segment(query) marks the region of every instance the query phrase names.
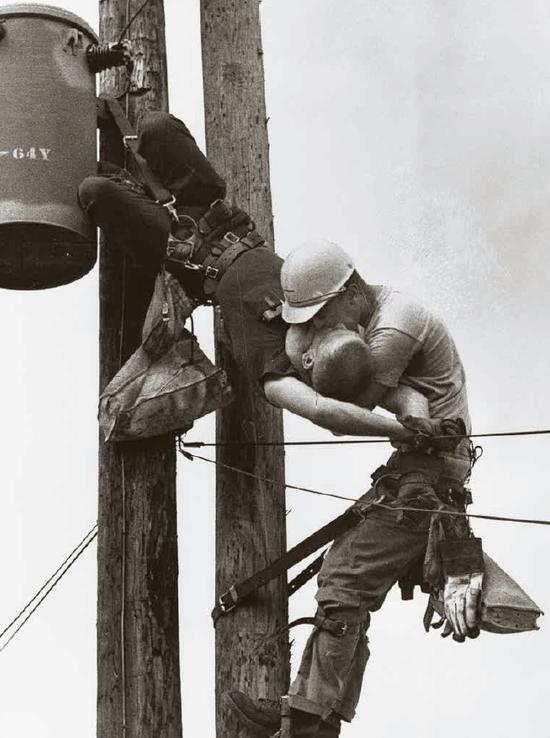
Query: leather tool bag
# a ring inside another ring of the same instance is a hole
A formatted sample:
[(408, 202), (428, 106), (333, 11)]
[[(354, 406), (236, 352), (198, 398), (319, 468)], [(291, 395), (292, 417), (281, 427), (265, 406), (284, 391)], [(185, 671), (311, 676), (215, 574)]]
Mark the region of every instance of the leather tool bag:
[[(527, 631), (538, 630), (537, 620), (539, 616), (544, 614), (540, 608), (508, 574), (492, 559), (484, 553), (485, 572), (482, 591), (481, 629), (492, 633), (503, 634), (517, 633)], [(431, 596), (431, 603), (435, 611), (443, 618), (443, 601), (437, 597)]]

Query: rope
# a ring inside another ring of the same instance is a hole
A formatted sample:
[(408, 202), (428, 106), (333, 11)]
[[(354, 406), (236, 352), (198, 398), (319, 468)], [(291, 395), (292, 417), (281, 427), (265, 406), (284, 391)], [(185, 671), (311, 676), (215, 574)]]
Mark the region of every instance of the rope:
[[(373, 505), (386, 509), (395, 511), (435, 513), (457, 517), (464, 517), (503, 522), (513, 522), (525, 524), (530, 524), (550, 526), (550, 520), (532, 519), (482, 514), (475, 514), (464, 512), (443, 510), (408, 506), (393, 506), (386, 505), (380, 502), (374, 502)], [(260, 476), (218, 461), (187, 452), (180, 449), (181, 453), (190, 460), (197, 459), (211, 463), (255, 479), (264, 482), (280, 486), (281, 482)], [(320, 496), (334, 498), (355, 503), (361, 500), (358, 498), (354, 498), (323, 491), (282, 483), (285, 488), (313, 494)]]
[(78, 545), (70, 554), (21, 611), (0, 634), (0, 639), (6, 633), (39, 597), (42, 592), (44, 593), (9, 638), (0, 648), (0, 653), (4, 650), (26, 623), (50, 593), (97, 536), (97, 525), (95, 525), (86, 535)]
[[(206, 442), (200, 441), (181, 441), (183, 447), (188, 448), (220, 447), (229, 446), (304, 446), (337, 445), (375, 444), (386, 443), (393, 443), (392, 439), (384, 438), (369, 439), (356, 439), (313, 441), (284, 441), (278, 442), (262, 441), (258, 442), (246, 441)], [(463, 438), (471, 438), (514, 437), (525, 436), (550, 435), (550, 429), (539, 429), (535, 430), (499, 432), (472, 434), (456, 437)], [(430, 436), (434, 439), (447, 438), (449, 436)]]

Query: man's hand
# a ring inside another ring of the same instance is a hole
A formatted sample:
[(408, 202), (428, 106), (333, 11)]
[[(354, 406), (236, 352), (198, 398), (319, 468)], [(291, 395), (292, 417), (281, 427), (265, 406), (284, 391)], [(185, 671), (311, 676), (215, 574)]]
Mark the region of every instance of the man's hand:
[(412, 432), (409, 436), (394, 445), (404, 450), (418, 450), (426, 452), (435, 451), (453, 451), (466, 435), (466, 429), (463, 420), (459, 418), (453, 419), (438, 419), (420, 418), (412, 416), (407, 416), (403, 418), (398, 418), (399, 422), (408, 430)]
[(463, 642), (466, 637), (475, 638), (479, 635), (479, 627), (481, 612), (481, 600), (483, 577), (483, 573), (477, 572), (471, 574), (446, 576), (443, 594), (444, 611), (446, 620), (444, 636), (448, 635), (452, 632), (454, 641)]

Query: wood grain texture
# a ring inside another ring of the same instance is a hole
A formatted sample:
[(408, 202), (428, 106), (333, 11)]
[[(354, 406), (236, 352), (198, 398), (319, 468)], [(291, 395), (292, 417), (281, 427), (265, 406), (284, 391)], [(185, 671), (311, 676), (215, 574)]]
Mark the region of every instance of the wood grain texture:
[[(177, 579), (176, 454), (172, 435), (148, 441), (123, 444), (105, 444), (100, 438), (99, 459), (99, 502), (97, 652), (98, 680), (97, 738), (180, 738), (182, 734), (180, 688)], [(100, 386), (101, 390), (139, 344), (142, 323), (153, 286), (154, 275), (124, 264), (122, 256), (102, 245), (100, 260)], [(146, 110), (168, 109), (166, 57), (164, 34), (164, 13), (162, 0), (153, 0), (126, 35), (134, 42), (138, 60), (133, 78), (128, 109), (130, 120), (135, 123)], [(101, 42), (115, 41), (126, 23), (126, 1), (102, 0), (100, 6)], [(102, 134), (101, 157), (122, 164), (124, 155), (115, 131)], [(101, 91), (117, 95), (127, 87), (124, 70), (112, 70), (101, 74)], [(122, 678), (122, 652), (121, 605), (123, 596), (125, 605), (124, 628), (125, 679)], [(123, 594), (122, 569), (123, 549), (125, 560), (125, 585)], [(130, 4), (130, 17), (140, 5), (133, 0)], [(125, 702), (126, 728), (123, 732), (123, 698)], [(123, 530), (123, 508), (126, 521), (125, 536)]]
[[(269, 155), (258, 0), (201, 0), (201, 15), (207, 151), (209, 158), (228, 183), (228, 198), (249, 211), (259, 230), (273, 246), (274, 240), (269, 171)], [(277, 486), (259, 482), (219, 467), (217, 481), (216, 540), (216, 596), (286, 551), (284, 467), (284, 453), (281, 447), (230, 446), (217, 448), (217, 460), (279, 482)], [(219, 620), (216, 629), (216, 672), (217, 738), (251, 738), (253, 734), (237, 722), (222, 706), (221, 695), (225, 690), (240, 689), (254, 696), (278, 699), (289, 687), (289, 650), (287, 633), (274, 638), (268, 637), (287, 623), (286, 579), (282, 578), (261, 589), (254, 599)], [(217, 414), (217, 441), (281, 441), (283, 437), (282, 413), (268, 405), (240, 374), (229, 355), (218, 341), (217, 357), (227, 370), (237, 395), (234, 403)]]

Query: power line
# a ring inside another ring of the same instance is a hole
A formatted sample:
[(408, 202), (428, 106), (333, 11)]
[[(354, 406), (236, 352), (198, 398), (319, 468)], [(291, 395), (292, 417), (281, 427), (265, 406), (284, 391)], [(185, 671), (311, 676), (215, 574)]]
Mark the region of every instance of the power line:
[[(259, 476), (233, 466), (198, 455), (185, 452), (180, 449), (181, 453), (190, 460), (197, 459), (211, 463), (260, 481), (281, 486), (281, 483), (271, 479)], [(330, 497), (345, 501), (355, 502), (358, 501), (354, 498), (343, 496), (335, 493), (323, 492), (309, 488), (302, 487), (286, 483), (283, 484), (285, 488), (309, 493), (326, 497)]]
[[(117, 42), (119, 44), (124, 40), (124, 36), (138, 16), (142, 13), (145, 8), (152, 0), (146, 0), (142, 4), (127, 23), (121, 32), (119, 38)], [(129, 2), (128, 4), (126, 13), (126, 17), (128, 17), (128, 10)]]
[(97, 525), (94, 525), (91, 529), (65, 559), (62, 563), (23, 608), (3, 630), (0, 634), (0, 639), (4, 636), (31, 606), (38, 599), (36, 604), (11, 635), (7, 641), (0, 648), (1, 653), (13, 639), (48, 595), (97, 536)]
[[(527, 524), (550, 526), (550, 520), (534, 519), (500, 516), (484, 514), (476, 514), (465, 512), (442, 510), (436, 510), (428, 508), (421, 508), (409, 506), (394, 506), (386, 505), (381, 502), (376, 502), (372, 505), (393, 511), (434, 513), (457, 517), (464, 517), (503, 522), (513, 522)], [(198, 459), (233, 471), (258, 480), (264, 482), (280, 486), (280, 482), (268, 478), (262, 477), (219, 461), (184, 451), (180, 447), (180, 451), (188, 460)], [(324, 497), (334, 498), (355, 503), (361, 500), (358, 498), (354, 498), (323, 491), (293, 485), (284, 483), (285, 488), (296, 490)]]
[[(392, 439), (384, 438), (370, 438), (368, 439), (349, 439), (327, 440), (285, 441), (280, 442), (258, 441), (237, 441), (215, 442), (191, 441), (181, 440), (181, 445), (186, 448), (222, 447), (229, 446), (298, 446), (353, 445), (393, 443)], [(457, 436), (455, 438), (466, 438), (470, 439), (479, 438), (506, 437), (514, 437), (544, 435), (550, 435), (550, 429), (537, 429), (535, 430), (513, 431), (472, 434)], [(429, 437), (435, 440), (440, 439), (448, 439), (450, 436), (441, 436), (435, 435)]]

